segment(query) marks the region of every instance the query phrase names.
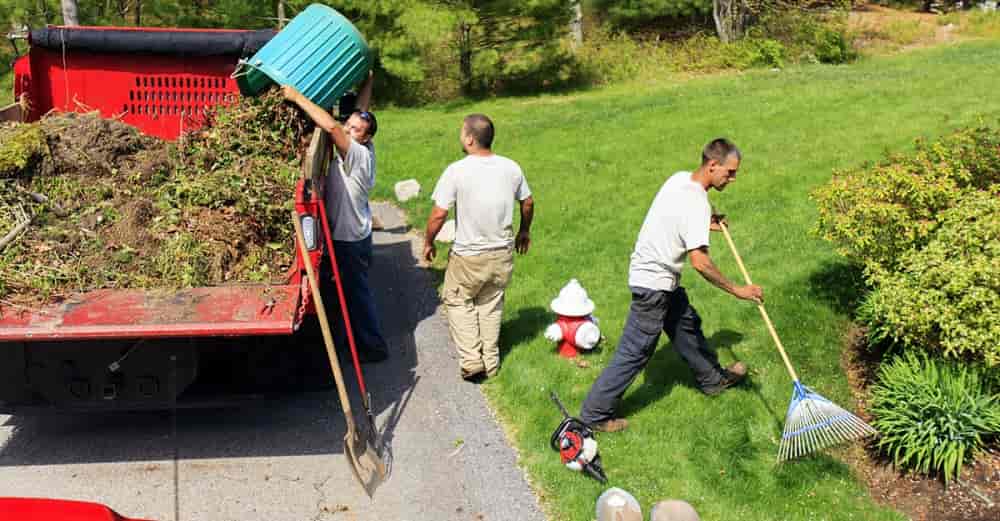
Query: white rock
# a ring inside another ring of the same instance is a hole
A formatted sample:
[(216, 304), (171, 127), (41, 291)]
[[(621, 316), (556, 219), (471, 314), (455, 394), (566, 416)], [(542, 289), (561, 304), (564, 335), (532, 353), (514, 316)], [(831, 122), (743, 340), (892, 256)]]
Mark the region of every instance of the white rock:
[(445, 242), (449, 243), (455, 241), (456, 227), (456, 223), (454, 219), (450, 219), (445, 222), (437, 236), (435, 241)]
[(404, 202), (417, 196), (420, 191), (420, 184), (414, 179), (410, 179), (398, 182), (394, 185), (394, 189), (397, 200), (401, 202)]

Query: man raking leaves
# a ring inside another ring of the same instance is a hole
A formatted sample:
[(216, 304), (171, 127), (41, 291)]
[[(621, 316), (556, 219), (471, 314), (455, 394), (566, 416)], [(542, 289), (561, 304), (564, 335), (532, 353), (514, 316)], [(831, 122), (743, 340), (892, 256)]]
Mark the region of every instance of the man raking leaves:
[[(677, 351), (694, 372), (698, 388), (707, 395), (715, 395), (741, 382), (748, 370), (741, 361), (723, 369), (708, 346), (701, 329), (701, 321), (679, 283), (684, 260), (690, 258), (693, 267), (708, 281), (739, 298), (756, 302), (771, 335), (794, 382), (794, 392), (779, 450), (779, 461), (795, 458), (834, 444), (876, 434), (873, 429), (855, 416), (803, 385), (795, 372), (764, 308), (762, 289), (752, 283), (732, 240), (724, 218), (713, 214), (706, 193), (711, 188), (721, 191), (734, 180), (741, 161), (740, 149), (727, 140), (717, 138), (704, 147), (701, 165), (694, 173), (680, 172), (668, 179), (654, 200), (641, 229), (630, 263), (629, 283), (633, 298), (625, 329), (612, 361), (594, 384), (582, 407), (581, 417), (598, 431), (611, 432), (623, 430), (628, 426), (626, 419), (614, 417), (614, 407), (636, 376), (646, 365), (654, 352), (661, 330), (667, 333)], [(738, 286), (726, 279), (713, 264), (708, 254), (709, 230), (723, 232), (748, 285)]]
[(685, 261), (690, 258), (692, 266), (708, 281), (740, 299), (762, 302), (763, 290), (755, 285), (738, 286), (722, 275), (709, 256), (709, 229), (718, 230), (722, 217), (713, 215), (706, 192), (712, 188), (721, 191), (734, 180), (741, 161), (741, 152), (732, 142), (719, 138), (704, 146), (701, 165), (695, 172), (678, 172), (666, 181), (655, 198), (647, 214), (631, 257), (629, 276), (632, 304), (618, 347), (611, 362), (593, 385), (581, 409), (581, 419), (599, 431), (612, 432), (624, 430), (629, 422), (614, 415), (617, 402), (652, 357), (662, 331), (669, 336), (675, 349), (693, 371), (698, 388), (705, 394), (716, 395), (741, 382), (746, 376), (747, 368), (741, 361), (722, 369), (714, 352), (709, 349), (701, 327), (701, 320), (680, 284), (681, 271)]

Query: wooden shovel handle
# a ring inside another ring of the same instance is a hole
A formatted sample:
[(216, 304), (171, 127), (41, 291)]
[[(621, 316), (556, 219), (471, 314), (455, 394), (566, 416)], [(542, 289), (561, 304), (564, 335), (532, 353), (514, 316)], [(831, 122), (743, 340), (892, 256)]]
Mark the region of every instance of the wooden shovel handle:
[[(797, 375), (791, 363), (770, 319), (764, 307), (763, 303), (758, 303), (757, 307), (766, 324), (767, 328), (773, 339), (781, 355), (787, 370), (794, 381), (798, 381)], [(750, 276), (738, 252), (725, 223), (719, 222), (720, 226), (731, 250), (737, 262), (739, 268), (747, 284), (753, 285)]]
[(300, 257), (306, 268), (308, 283), (315, 302), (315, 307), (322, 332), (327, 353), (336, 384), (339, 398), (345, 415), (349, 432), (355, 432), (354, 420), (338, 357), (334, 348), (334, 344), (314, 267), (310, 261), (309, 253), (305, 243), (299, 215), (292, 211), (292, 217), (296, 234), (296, 239), (300, 252)]

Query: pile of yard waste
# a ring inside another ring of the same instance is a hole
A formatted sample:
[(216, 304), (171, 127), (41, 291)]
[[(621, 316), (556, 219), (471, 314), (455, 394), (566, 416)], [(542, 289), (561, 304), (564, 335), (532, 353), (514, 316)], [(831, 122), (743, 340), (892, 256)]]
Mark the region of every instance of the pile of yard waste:
[(258, 98), (244, 98), (211, 114), (207, 125), (172, 144), (144, 135), (131, 126), (93, 114), (54, 114), (35, 123), (0, 126), (0, 302), (25, 306), (45, 304), (77, 292), (101, 288), (180, 288), (241, 282), (271, 282), (283, 277), (294, 258), (294, 241), (290, 218), (295, 183), (300, 174), (301, 153), (313, 128), (297, 108), (285, 103), (276, 89)]

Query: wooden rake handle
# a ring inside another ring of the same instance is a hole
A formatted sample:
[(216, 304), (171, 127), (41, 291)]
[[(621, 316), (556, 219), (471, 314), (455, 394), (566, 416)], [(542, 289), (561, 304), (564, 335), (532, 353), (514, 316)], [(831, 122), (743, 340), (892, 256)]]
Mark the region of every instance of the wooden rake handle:
[[(792, 365), (769, 317), (762, 302), (758, 303), (757, 307), (781, 355), (787, 370), (794, 381), (799, 381), (797, 374)], [(740, 270), (747, 284), (753, 285), (750, 276), (738, 252), (729, 232), (726, 224), (720, 221), (719, 223), (728, 244), (736, 260)]]
[(314, 299), (314, 305), (321, 328), (325, 346), (332, 372), (334, 376), (339, 398), (345, 417), (349, 433), (354, 433), (355, 427), (351, 406), (339, 361), (334, 345), (320, 287), (315, 269), (310, 261), (309, 252), (306, 246), (299, 215), (293, 211), (292, 218), (296, 235), (296, 242), (300, 252), (300, 256), (306, 269), (309, 287)]

